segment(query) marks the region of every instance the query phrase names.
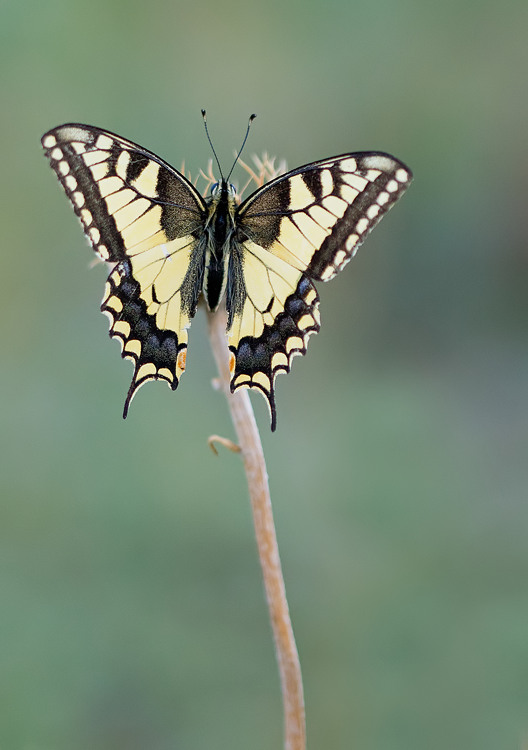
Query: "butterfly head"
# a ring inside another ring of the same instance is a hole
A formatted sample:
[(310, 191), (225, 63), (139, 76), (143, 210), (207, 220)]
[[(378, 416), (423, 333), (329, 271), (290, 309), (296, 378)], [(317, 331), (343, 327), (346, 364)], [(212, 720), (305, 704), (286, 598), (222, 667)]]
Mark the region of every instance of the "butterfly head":
[(234, 185), (223, 180), (222, 181), (213, 183), (210, 189), (210, 195), (212, 199), (219, 200), (223, 192), (228, 198), (235, 198), (237, 192)]

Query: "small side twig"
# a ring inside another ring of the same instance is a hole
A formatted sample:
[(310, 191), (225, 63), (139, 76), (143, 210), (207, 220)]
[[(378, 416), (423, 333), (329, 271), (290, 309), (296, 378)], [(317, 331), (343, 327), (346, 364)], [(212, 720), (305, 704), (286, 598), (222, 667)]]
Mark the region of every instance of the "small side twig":
[(237, 453), (241, 452), (241, 448), (235, 443), (229, 439), (215, 434), (210, 436), (207, 441), (209, 446), (215, 455), (218, 455), (218, 451), (216, 447), (217, 443), (224, 446), (224, 447), (233, 452)]
[(258, 430), (248, 393), (244, 390), (231, 394), (226, 335), (227, 314), (221, 307), (215, 314), (208, 313), (209, 334), (223, 389), (226, 395), (242, 456), (247, 479), (252, 508), (258, 551), (272, 627), (279, 669), (283, 701), (285, 750), (305, 750), (306, 742), (304, 702), (300, 664), (294, 637), (285, 590), (273, 518), (265, 460)]

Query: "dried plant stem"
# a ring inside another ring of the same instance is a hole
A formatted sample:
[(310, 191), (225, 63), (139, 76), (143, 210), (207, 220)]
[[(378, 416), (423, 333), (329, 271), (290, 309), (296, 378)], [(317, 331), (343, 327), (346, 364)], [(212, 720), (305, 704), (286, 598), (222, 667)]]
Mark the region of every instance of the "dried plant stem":
[(300, 664), (293, 633), (285, 591), (273, 518), (266, 467), (260, 437), (248, 393), (245, 389), (231, 395), (229, 385), (230, 381), (226, 340), (226, 311), (220, 308), (216, 313), (208, 315), (209, 333), (213, 351), (220, 375), (221, 386), (226, 395), (242, 455), (250, 494), (258, 550), (273, 633), (280, 675), (285, 721), (285, 750), (305, 750), (306, 744), (304, 702)]

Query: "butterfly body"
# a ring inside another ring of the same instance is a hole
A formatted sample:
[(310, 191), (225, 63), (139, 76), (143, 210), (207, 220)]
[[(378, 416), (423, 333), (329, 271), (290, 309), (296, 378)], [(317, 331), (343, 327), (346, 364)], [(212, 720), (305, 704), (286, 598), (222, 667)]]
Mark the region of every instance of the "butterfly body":
[(225, 291), (228, 275), (228, 268), (232, 245), (236, 241), (235, 234), (235, 188), (224, 180), (212, 186), (212, 195), (206, 200), (208, 212), (204, 230), (207, 234), (207, 244), (205, 258), (205, 275), (203, 287), (204, 296), (209, 309), (214, 312), (218, 307)]
[(239, 204), (234, 187), (222, 178), (205, 200), (187, 178), (153, 153), (110, 132), (91, 126), (67, 123), (48, 132), (41, 138), (44, 149), (96, 253), (111, 266), (101, 309), (110, 319), (110, 335), (121, 342), (122, 356), (133, 360), (135, 370), (125, 403), (124, 416), (137, 389), (149, 380), (165, 380), (174, 391), (186, 366), (187, 331), (202, 295), (210, 311), (215, 311), (224, 298), (228, 314), (227, 343), (230, 353), (231, 389), (252, 388), (263, 393), (270, 409), (273, 430), (276, 425), (274, 386), (277, 373), (289, 372), (294, 355), (305, 354), (309, 336), (319, 330), (319, 299), (313, 281), (328, 281), (345, 266), (372, 228), (408, 187), (413, 175), (401, 161), (383, 152), (350, 153), (309, 164), (271, 180)]

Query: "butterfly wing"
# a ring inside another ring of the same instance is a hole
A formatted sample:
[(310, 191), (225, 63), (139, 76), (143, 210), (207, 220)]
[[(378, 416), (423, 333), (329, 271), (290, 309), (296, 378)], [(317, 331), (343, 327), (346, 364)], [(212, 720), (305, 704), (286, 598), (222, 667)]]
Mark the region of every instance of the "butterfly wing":
[(228, 338), (231, 360), (231, 391), (246, 387), (258, 389), (266, 398), (271, 412), (272, 430), (277, 426), (273, 384), (278, 373), (289, 372), (293, 356), (305, 354), (309, 336), (319, 330), (318, 295), (312, 281), (327, 281), (334, 277), (353, 256), (370, 231), (407, 188), (412, 178), (410, 170), (394, 157), (384, 153), (369, 152), (344, 155), (306, 165), (272, 181), (252, 194), (238, 209), (239, 244), (231, 256), (227, 302), (228, 312)]
[(81, 222), (85, 233), (99, 257), (112, 264), (101, 309), (110, 319), (110, 335), (121, 342), (122, 356), (134, 361), (134, 375), (125, 403), (124, 416), (137, 389), (150, 379), (163, 379), (174, 390), (185, 367), (188, 327), (195, 312), (202, 285), (204, 257), (199, 241), (204, 227), (206, 207), (201, 196), (186, 178), (154, 154), (114, 134), (95, 127), (77, 124), (67, 124), (53, 129), (42, 137), (42, 146)]

